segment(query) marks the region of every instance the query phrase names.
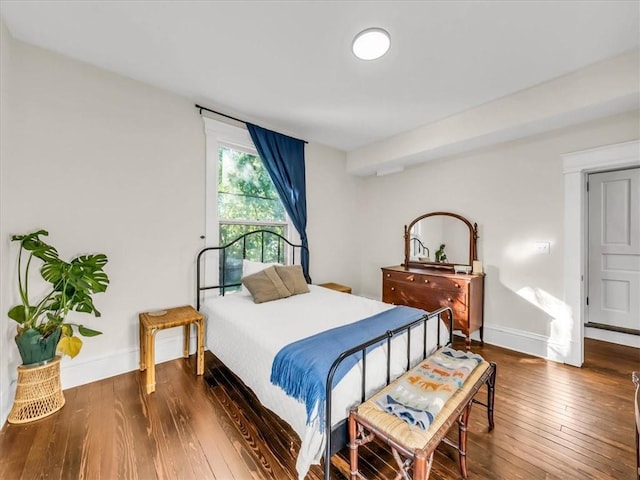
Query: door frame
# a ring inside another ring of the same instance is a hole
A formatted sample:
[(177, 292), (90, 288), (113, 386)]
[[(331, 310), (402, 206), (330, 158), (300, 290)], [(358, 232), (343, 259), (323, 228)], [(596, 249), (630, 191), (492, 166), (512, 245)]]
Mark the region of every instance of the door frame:
[(640, 140), (604, 146), (582, 151), (573, 152), (562, 155), (564, 182), (564, 254), (563, 269), (564, 301), (572, 313), (570, 349), (564, 359), (565, 363), (580, 367), (584, 361), (584, 320), (586, 313), (586, 302), (585, 283), (587, 259), (587, 205), (586, 184), (588, 174), (619, 168), (640, 166)]

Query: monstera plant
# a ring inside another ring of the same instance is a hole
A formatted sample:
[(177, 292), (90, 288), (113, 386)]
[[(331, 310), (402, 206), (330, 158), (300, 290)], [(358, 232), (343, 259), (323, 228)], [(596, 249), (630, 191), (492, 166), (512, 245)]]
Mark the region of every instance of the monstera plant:
[[(60, 258), (56, 249), (43, 241), (40, 237), (49, 235), (47, 231), (39, 230), (29, 234), (12, 236), (12, 241), (18, 242), (20, 246), (18, 256), (18, 290), (21, 303), (12, 307), (7, 314), (10, 318), (18, 323), (15, 340), (25, 366), (46, 361), (55, 356), (56, 350), (73, 358), (79, 353), (83, 343), (76, 333), (86, 337), (98, 336), (101, 332), (66, 321), (69, 311), (76, 311), (101, 316), (92, 299), (93, 294), (106, 291), (110, 280), (103, 269), (108, 260), (105, 254), (95, 254), (78, 256), (67, 262)], [(38, 300), (31, 300), (29, 291), (30, 271), (35, 263), (40, 264), (40, 274), (48, 285), (47, 289)]]

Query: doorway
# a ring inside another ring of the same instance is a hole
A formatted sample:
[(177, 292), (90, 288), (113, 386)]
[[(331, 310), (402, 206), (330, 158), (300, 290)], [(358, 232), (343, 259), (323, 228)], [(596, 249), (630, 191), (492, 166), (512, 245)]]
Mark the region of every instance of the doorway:
[[(587, 174), (587, 261), (585, 325), (585, 338), (594, 338), (631, 346), (633, 339), (629, 335), (640, 336), (640, 167)], [(619, 335), (601, 332), (614, 332)]]
[[(564, 362), (576, 366), (581, 366), (584, 361), (584, 323), (586, 316), (586, 294), (585, 281), (587, 260), (586, 259), (586, 227), (587, 223), (586, 192), (587, 175), (594, 172), (625, 168), (640, 167), (640, 140), (605, 146), (578, 152), (569, 153), (562, 156), (564, 183), (564, 249), (563, 274), (564, 302), (571, 313), (570, 326), (571, 336)], [(639, 342), (633, 346), (640, 347), (640, 337), (635, 337)]]

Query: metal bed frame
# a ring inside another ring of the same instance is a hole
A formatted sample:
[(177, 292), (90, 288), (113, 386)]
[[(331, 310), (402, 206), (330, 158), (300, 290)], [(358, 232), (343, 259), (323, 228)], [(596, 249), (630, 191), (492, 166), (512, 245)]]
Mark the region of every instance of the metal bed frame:
[(427, 255), (427, 257), (430, 257), (430, 253), (429, 248), (425, 246), (423, 242), (417, 237), (413, 236), (410, 240), (411, 246), (411, 252), (417, 252), (418, 254), (423, 253), (426, 251)]
[[(342, 421), (332, 429), (331, 420), (333, 380), (339, 365), (349, 356), (360, 353), (362, 365), (361, 390), (361, 402), (366, 401), (366, 376), (367, 354), (375, 348), (386, 343), (386, 384), (391, 383), (391, 342), (393, 338), (404, 334), (408, 335), (406, 347), (407, 360), (405, 371), (411, 369), (411, 336), (412, 330), (422, 325), (423, 329), (422, 354), (423, 361), (427, 356), (427, 322), (432, 319), (444, 320), (448, 321), (449, 333), (448, 345), (453, 344), (453, 310), (449, 307), (444, 307), (432, 312), (427, 312), (419, 319), (397, 328), (386, 332), (361, 344), (342, 352), (334, 361), (327, 375), (326, 388), (325, 422), (326, 442), (324, 456), (324, 480), (330, 480), (330, 474), (331, 456), (347, 444), (347, 430), (346, 419)], [(301, 245), (296, 245), (277, 233), (267, 230), (257, 230), (242, 235), (226, 245), (222, 246), (204, 248), (198, 252), (196, 268), (197, 282), (197, 294), (196, 307), (200, 309), (202, 295), (205, 290), (218, 289), (221, 296), (225, 294), (226, 289), (242, 285), (239, 283), (225, 284), (227, 250), (237, 244), (242, 244), (242, 259), (246, 258), (247, 251), (246, 247), (247, 239), (252, 235), (260, 235), (260, 261), (264, 261), (264, 243), (265, 235), (274, 235), (278, 243), (277, 253), (278, 259), (284, 258), (287, 244), (291, 250), (291, 264), (295, 263), (296, 249), (308, 249)], [(202, 265), (208, 252), (217, 252), (222, 258), (220, 265), (220, 279), (218, 285), (203, 286), (203, 272)], [(442, 346), (440, 340), (441, 334), (440, 321), (437, 321), (437, 349)], [(449, 313), (443, 318), (445, 312)]]
[[(213, 247), (206, 247), (198, 252), (196, 263), (196, 286), (197, 288), (196, 309), (200, 309), (202, 294), (205, 290), (220, 289), (220, 295), (224, 296), (227, 289), (239, 286), (242, 283), (227, 283), (227, 266), (226, 261), (228, 257), (228, 250), (241, 245), (242, 260), (247, 259), (247, 240), (254, 236), (259, 236), (260, 240), (260, 255), (259, 259), (253, 259), (256, 261), (265, 262), (265, 238), (275, 238), (277, 245), (277, 261), (283, 263), (287, 258), (287, 250), (291, 251), (291, 264), (295, 264), (296, 260), (296, 252), (300, 252), (304, 249), (308, 254), (308, 247), (294, 244), (278, 233), (268, 230), (261, 229), (246, 233), (238, 237), (226, 245)], [(203, 271), (202, 267), (207, 253), (218, 252), (220, 257), (219, 279), (219, 283), (215, 285), (204, 286)]]

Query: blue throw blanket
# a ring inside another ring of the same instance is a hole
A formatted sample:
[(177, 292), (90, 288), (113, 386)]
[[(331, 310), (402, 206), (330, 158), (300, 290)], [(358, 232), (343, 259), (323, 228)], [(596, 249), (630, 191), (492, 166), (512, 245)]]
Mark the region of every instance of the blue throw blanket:
[[(412, 307), (399, 306), (353, 323), (322, 332), (290, 344), (281, 349), (276, 356), (272, 365), (271, 382), (280, 387), (289, 395), (306, 404), (307, 424), (311, 423), (313, 411), (316, 403), (320, 422), (320, 431), (324, 430), (324, 420), (326, 396), (326, 384), (327, 376), (332, 364), (341, 353), (389, 331), (410, 323), (425, 315), (424, 311)], [(342, 360), (334, 375), (334, 385), (338, 383), (345, 375), (361, 358), (360, 352)], [(368, 352), (381, 344), (367, 348)]]

